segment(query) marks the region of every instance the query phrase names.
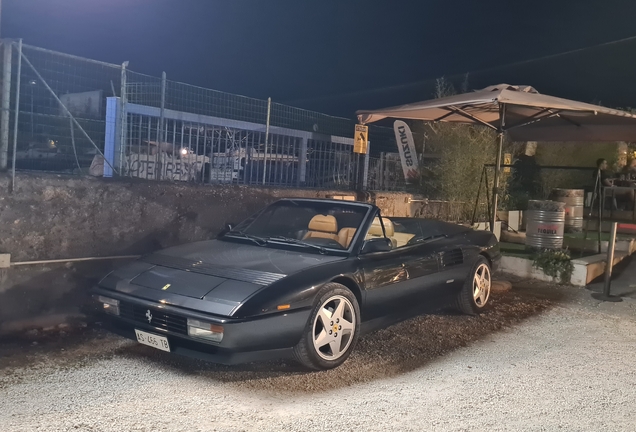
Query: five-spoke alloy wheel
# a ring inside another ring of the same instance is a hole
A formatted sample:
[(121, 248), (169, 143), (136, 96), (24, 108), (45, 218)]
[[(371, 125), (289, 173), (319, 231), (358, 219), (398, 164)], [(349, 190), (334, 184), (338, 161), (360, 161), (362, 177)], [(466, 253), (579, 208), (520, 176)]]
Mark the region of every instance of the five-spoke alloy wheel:
[(466, 280), (462, 289), (458, 295), (457, 300), (457, 307), (461, 312), (472, 315), (479, 313), (487, 304), (490, 297), (491, 285), (491, 271), (489, 263), (485, 257), (480, 256), (477, 260), (473, 268), (472, 272)]
[(313, 324), (313, 344), (317, 354), (325, 360), (336, 360), (342, 356), (347, 350), (351, 343), (355, 328), (355, 323), (356, 313), (350, 301), (345, 297), (341, 295), (336, 295), (327, 299), (320, 307)]
[(491, 284), (490, 269), (487, 263), (480, 263), (475, 271), (473, 281), (473, 297), (476, 307), (483, 308), (486, 304), (490, 295)]
[(348, 358), (358, 339), (360, 319), (359, 305), (354, 295), (343, 285), (335, 283), (329, 283), (324, 286), (313, 309), (304, 334), (294, 351), (296, 359), (305, 366), (312, 369), (328, 369), (336, 367), (343, 363)]

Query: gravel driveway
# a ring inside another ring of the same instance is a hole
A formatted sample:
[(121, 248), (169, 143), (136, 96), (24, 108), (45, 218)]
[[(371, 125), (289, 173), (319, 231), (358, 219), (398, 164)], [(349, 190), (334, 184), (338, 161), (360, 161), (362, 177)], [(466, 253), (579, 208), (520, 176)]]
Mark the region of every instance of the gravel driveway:
[(324, 372), (304, 372), (292, 363), (272, 363), (224, 367), (176, 357), (106, 334), (96, 326), (64, 336), (39, 338), (34, 346), (20, 341), (0, 344), (0, 423), (2, 431), (315, 431), (497, 431), (502, 430), (527, 431), (606, 431), (633, 430), (636, 423), (636, 370), (633, 359), (636, 352), (636, 302), (631, 299), (619, 304), (599, 304), (584, 290), (516, 282), (512, 292), (496, 295), (491, 309), (480, 318), (443, 314), (418, 317), (363, 338), (353, 356), (340, 369)]

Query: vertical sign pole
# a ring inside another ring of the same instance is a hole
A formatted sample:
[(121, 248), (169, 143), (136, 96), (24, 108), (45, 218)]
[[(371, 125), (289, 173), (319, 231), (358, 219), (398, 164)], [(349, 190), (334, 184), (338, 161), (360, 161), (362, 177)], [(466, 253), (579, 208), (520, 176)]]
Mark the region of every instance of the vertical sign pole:
[(611, 280), (612, 274), (617, 230), (617, 223), (613, 222), (611, 226), (610, 237), (608, 244), (606, 268), (605, 273), (604, 288), (603, 293), (594, 293), (592, 297), (602, 301), (615, 302), (621, 302), (623, 298), (610, 295)]

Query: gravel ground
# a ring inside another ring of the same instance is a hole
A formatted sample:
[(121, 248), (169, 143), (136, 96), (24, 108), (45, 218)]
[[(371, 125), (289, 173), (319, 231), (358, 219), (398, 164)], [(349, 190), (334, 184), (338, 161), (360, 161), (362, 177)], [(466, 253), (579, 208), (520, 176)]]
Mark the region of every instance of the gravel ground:
[(636, 419), (636, 371), (632, 363), (636, 341), (636, 301), (629, 299), (621, 304), (598, 304), (585, 290), (558, 287), (516, 281), (511, 292), (495, 296), (492, 309), (478, 318), (444, 314), (419, 317), (362, 338), (353, 356), (340, 369), (324, 372), (304, 372), (294, 364), (281, 362), (224, 367), (176, 357), (111, 336), (94, 327), (53, 337), (34, 336), (37, 345), (11, 340), (0, 345), (0, 428), (3, 432), (20, 431), (326, 431), (421, 431), (515, 430), (542, 431), (568, 430), (603, 431), (634, 430)]

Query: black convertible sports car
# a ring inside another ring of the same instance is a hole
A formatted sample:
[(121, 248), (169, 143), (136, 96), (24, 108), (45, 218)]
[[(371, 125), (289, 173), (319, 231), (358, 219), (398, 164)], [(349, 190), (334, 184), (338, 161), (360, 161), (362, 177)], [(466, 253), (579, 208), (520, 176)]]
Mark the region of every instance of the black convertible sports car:
[(422, 219), (382, 217), (377, 207), (368, 203), (311, 199), (283, 199), (271, 205), (234, 227), (230, 225), (215, 239), (170, 248), (144, 257), (107, 275), (93, 290), (94, 297), (102, 304), (112, 330), (141, 343), (166, 351), (193, 356), (227, 364), (291, 356), (311, 369), (328, 369), (342, 364), (354, 348), (361, 332), (371, 331), (425, 310), (451, 304), (466, 314), (475, 314), (485, 307), (489, 299), (492, 272), (500, 258), (498, 242), (491, 233), (442, 222)]

